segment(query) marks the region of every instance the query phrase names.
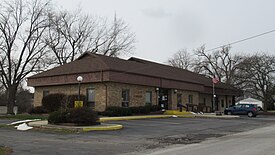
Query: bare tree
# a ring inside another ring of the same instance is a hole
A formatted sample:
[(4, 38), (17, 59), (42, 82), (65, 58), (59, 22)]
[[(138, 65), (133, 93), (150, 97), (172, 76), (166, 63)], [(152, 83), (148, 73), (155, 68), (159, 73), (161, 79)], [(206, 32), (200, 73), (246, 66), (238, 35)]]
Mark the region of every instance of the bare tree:
[(55, 12), (49, 15), (50, 28), (48, 31), (48, 36), (44, 39), (48, 45), (49, 49), (53, 51), (55, 60), (52, 61), (60, 65), (70, 62), (74, 60), (83, 53), (86, 52), (98, 53), (109, 56), (117, 56), (131, 52), (135, 39), (134, 34), (130, 32), (128, 26), (121, 19), (117, 20), (116, 16), (113, 22), (108, 27), (108, 22), (101, 18), (93, 18), (87, 15), (84, 15), (79, 11), (72, 13), (65, 11), (61, 11)]
[(47, 23), (47, 13), (50, 6), (49, 2), (43, 2), (39, 0), (11, 0), (1, 3), (0, 14), (0, 68), (2, 71), (1, 79), (7, 93), (7, 114), (14, 114), (13, 109), (15, 102), (16, 95), (17, 89), (20, 83), (25, 77), (31, 73), (36, 71), (40, 71), (45, 66), (44, 61), (46, 59), (43, 59), (46, 54), (44, 41), (41, 39), (44, 33), (48, 26)]
[(130, 29), (128, 25), (121, 19), (117, 19), (116, 14), (113, 21), (111, 24), (111, 26), (105, 30), (106, 34), (103, 38), (102, 46), (98, 46), (98, 44), (95, 48), (97, 52), (104, 54), (103, 55), (113, 56), (111, 57), (117, 57), (121, 55), (125, 55), (130, 54), (133, 48), (134, 48), (133, 44), (135, 43), (135, 37), (134, 33), (130, 32)]
[(180, 50), (172, 56), (174, 57), (169, 59), (168, 60), (168, 64), (174, 67), (182, 68), (183, 69), (192, 70), (193, 64), (193, 58), (192, 58), (190, 53), (187, 53), (189, 52), (185, 49), (181, 49), (183, 50)]
[(236, 55), (232, 56), (230, 53), (231, 46), (225, 46), (219, 50), (215, 51), (212, 53), (207, 53), (205, 50), (205, 46), (202, 46), (196, 50), (195, 51), (197, 58), (194, 69), (195, 72), (203, 74), (209, 77), (217, 76), (219, 79), (228, 84), (233, 84), (234, 82), (235, 73), (237, 69), (238, 65), (242, 60), (242, 56)]
[(242, 87), (253, 96), (257, 98), (262, 100), (264, 104), (264, 109), (267, 110), (267, 107), (270, 102), (272, 103), (272, 93), (270, 92), (274, 92), (274, 82), (275, 75), (274, 77), (275, 69), (275, 57), (265, 54), (256, 54), (254, 55), (245, 57), (245, 58), (238, 68), (238, 85)]

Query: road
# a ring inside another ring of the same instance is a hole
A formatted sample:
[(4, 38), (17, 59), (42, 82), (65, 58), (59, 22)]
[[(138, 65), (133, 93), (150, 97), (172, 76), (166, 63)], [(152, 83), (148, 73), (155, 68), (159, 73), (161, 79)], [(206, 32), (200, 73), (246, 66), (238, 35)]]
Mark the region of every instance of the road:
[[(254, 118), (243, 117), (240, 119), (225, 120), (221, 119), (209, 119), (187, 118), (152, 119), (110, 122), (121, 124), (125, 127), (121, 130), (115, 131), (102, 131), (73, 134), (58, 133), (54, 132), (23, 131), (18, 131), (11, 129), (0, 128), (0, 146), (6, 146), (11, 147), (14, 151), (13, 155), (48, 155), (46, 154), (57, 155), (64, 154), (68, 155), (81, 154), (90, 155), (94, 154), (99, 155), (122, 154), (146, 154), (152, 150), (158, 150), (175, 146), (175, 145), (186, 146), (197, 144), (211, 138), (217, 138), (222, 141), (226, 135), (230, 135), (255, 129), (275, 125), (275, 117), (260, 117)], [(8, 121), (0, 121), (0, 124), (6, 123)]]
[(198, 144), (194, 144), (175, 147), (172, 148), (155, 151), (149, 155), (166, 155), (168, 154), (179, 155), (233, 155), (275, 155), (275, 150), (274, 146), (275, 142), (275, 125), (266, 127), (260, 128), (253, 130), (232, 135), (206, 141)]

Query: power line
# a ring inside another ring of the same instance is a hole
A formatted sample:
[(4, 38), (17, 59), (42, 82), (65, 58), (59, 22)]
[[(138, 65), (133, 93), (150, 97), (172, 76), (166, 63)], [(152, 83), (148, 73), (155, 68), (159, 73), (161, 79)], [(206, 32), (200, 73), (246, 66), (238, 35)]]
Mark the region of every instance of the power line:
[(249, 37), (239, 40), (238, 41), (232, 42), (228, 44), (220, 46), (206, 50), (204, 51), (206, 52), (215, 50), (223, 47), (227, 45), (231, 46), (230, 45), (238, 44), (238, 43), (253, 39), (267, 34), (275, 32), (275, 29), (262, 33)]

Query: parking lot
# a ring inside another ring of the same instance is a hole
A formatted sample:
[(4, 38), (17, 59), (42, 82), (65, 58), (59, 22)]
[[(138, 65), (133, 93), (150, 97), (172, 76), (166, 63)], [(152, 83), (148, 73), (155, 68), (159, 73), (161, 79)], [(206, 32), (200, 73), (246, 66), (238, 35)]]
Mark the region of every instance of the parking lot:
[(176, 144), (182, 145), (201, 142), (208, 138), (213, 138), (250, 130), (257, 128), (275, 124), (275, 116), (262, 116), (260, 115), (255, 118), (248, 118), (247, 116), (243, 116), (239, 119), (212, 119), (206, 118), (202, 119), (196, 118), (179, 118), (157, 119), (134, 120), (126, 121), (115, 121), (110, 123), (122, 124), (125, 127), (121, 130), (113, 131), (100, 131), (75, 134), (42, 132), (34, 131), (29, 131), (25, 132), (1, 128), (0, 131), (0, 145), (8, 146), (14, 148), (14, 154), (96, 154), (107, 154), (140, 153), (145, 152), (151, 149), (155, 149), (167, 147)]

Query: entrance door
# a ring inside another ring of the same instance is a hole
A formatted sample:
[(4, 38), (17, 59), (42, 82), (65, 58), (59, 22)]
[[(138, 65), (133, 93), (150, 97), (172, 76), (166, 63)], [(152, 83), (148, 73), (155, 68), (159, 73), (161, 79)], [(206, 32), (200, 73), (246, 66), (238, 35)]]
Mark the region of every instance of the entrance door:
[(167, 111), (168, 107), (168, 89), (160, 89), (158, 98), (159, 100), (158, 99), (159, 103), (159, 106), (162, 108), (166, 109)]

